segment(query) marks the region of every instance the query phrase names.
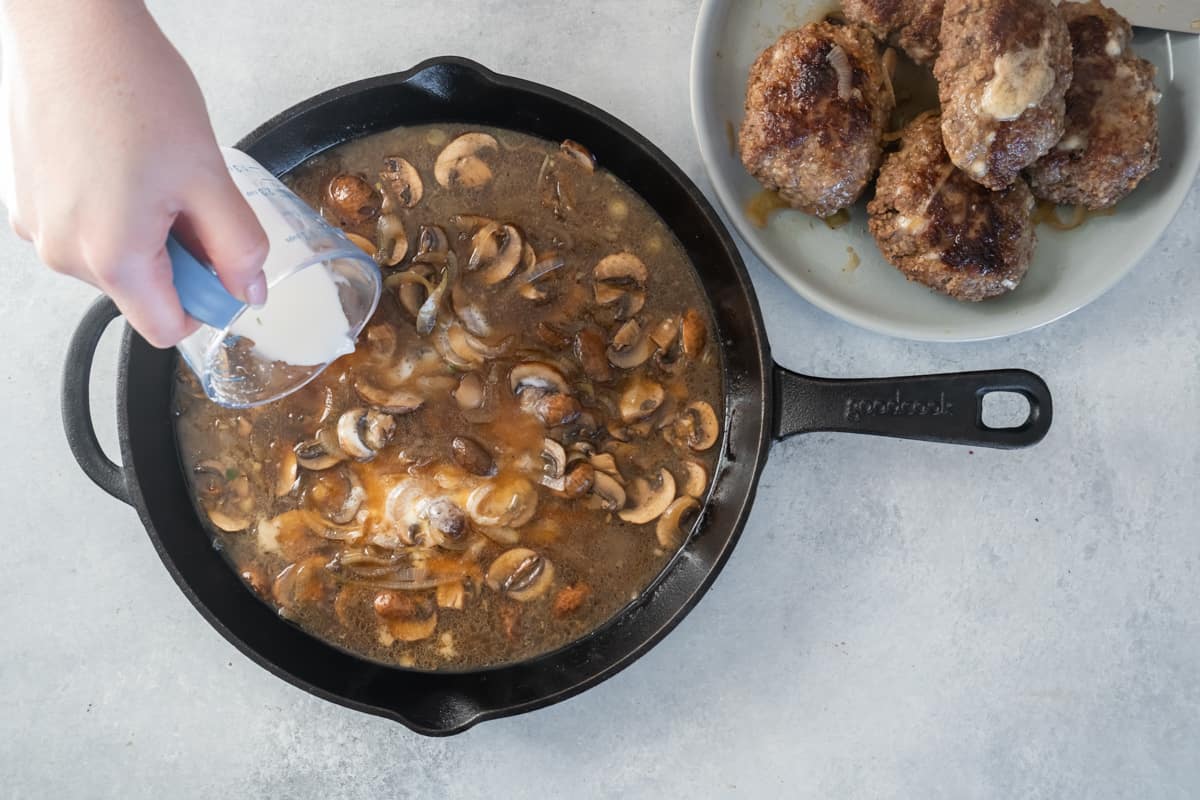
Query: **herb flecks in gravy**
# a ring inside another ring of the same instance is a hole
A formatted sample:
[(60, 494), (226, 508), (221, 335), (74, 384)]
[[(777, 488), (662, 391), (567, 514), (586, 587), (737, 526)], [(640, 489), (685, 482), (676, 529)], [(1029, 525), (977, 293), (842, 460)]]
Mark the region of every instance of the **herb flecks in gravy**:
[(366, 137), (310, 160), (286, 179), (295, 190), (376, 259), (384, 273), (385, 294), (355, 353), (341, 358), (301, 392), (262, 409), (231, 411), (206, 401), (182, 366), (176, 395), (181, 452), (197, 502), (218, 543), (251, 589), (306, 631), (370, 659), (425, 669), (464, 669), (521, 660), (560, 647), (600, 626), (644, 590), (682, 544), (702, 503), (719, 449), (723, 387), (709, 310), (682, 247), (649, 206), (572, 141), (557, 145), (507, 130), (424, 125)]

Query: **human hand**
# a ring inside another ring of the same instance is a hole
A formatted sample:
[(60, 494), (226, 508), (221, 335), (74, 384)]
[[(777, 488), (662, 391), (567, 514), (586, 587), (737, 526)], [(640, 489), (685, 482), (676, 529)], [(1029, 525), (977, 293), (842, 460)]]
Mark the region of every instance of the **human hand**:
[(189, 68), (139, 1), (132, 0), (3, 0), (3, 75), (0, 84), (0, 194), (16, 234), (33, 242), (42, 261), (53, 270), (87, 281), (113, 298), (130, 324), (156, 347), (173, 346), (199, 325), (182, 311), (164, 244), (171, 229), (189, 251), (212, 265), (228, 291), (255, 306), (266, 300), (266, 284), (261, 269), (268, 247), (267, 236), (229, 176), (212, 131), (202, 95)]

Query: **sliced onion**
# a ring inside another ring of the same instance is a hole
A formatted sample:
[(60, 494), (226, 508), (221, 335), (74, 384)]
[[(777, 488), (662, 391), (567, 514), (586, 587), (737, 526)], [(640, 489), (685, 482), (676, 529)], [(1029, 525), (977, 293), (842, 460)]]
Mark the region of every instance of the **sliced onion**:
[(846, 51), (839, 45), (833, 44), (827, 56), (827, 60), (836, 72), (838, 80), (838, 97), (844, 101), (849, 100), (852, 80), (852, 69)]

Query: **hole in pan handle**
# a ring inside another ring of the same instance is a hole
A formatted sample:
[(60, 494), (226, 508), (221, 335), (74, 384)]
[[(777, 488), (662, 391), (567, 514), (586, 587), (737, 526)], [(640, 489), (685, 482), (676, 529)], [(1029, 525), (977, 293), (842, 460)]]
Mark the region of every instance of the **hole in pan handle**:
[[(992, 448), (1018, 448), (1036, 444), (1047, 434), (1052, 420), (1052, 398), (1046, 383), (1032, 372), (1016, 369), (874, 379), (830, 379), (809, 377), (775, 366), (773, 432), (776, 438), (817, 431), (858, 433)], [(1028, 416), (1020, 425), (1004, 428), (988, 427), (983, 420), (983, 397), (994, 392), (1011, 392), (1023, 396), (1029, 404)]]

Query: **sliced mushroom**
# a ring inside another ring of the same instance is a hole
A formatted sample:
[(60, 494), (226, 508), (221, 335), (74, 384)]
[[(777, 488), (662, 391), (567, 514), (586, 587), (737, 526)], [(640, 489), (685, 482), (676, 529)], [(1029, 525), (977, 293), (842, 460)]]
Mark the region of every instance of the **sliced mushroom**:
[(517, 543), (520, 539), (520, 535), (518, 531), (510, 527), (498, 526), (478, 526), (478, 530), (486, 537), (496, 543), (506, 546), (510, 546)]
[(526, 267), (520, 278), (520, 285), (517, 290), (524, 298), (537, 302), (546, 300), (548, 296), (543, 279), (555, 272), (562, 269), (566, 264), (565, 259), (553, 252), (545, 254), (539, 259), (532, 248), (527, 243), (524, 255)]
[(619, 512), (620, 518), (634, 524), (644, 524), (658, 518), (667, 508), (675, 497), (675, 480), (670, 471), (664, 468), (660, 472), (657, 486), (653, 486), (643, 478), (636, 478), (632, 483), (631, 492), (634, 505)]
[(589, 461), (595, 469), (599, 470), (612, 476), (619, 481), (623, 481), (620, 475), (614, 456), (610, 453), (596, 453), (590, 456)]
[(493, 218), (477, 214), (466, 213), (453, 215), (449, 218), (451, 223), (462, 231), (469, 233), (473, 233), (484, 226), (494, 222)]
[(555, 427), (568, 424), (574, 421), (581, 413), (581, 407), (578, 401), (569, 395), (557, 393), (545, 393), (538, 397), (528, 404), (522, 403), (523, 407), (529, 410), (545, 425), (549, 427)]
[(597, 281), (594, 285), (594, 294), (596, 302), (600, 305), (609, 305), (614, 303), (621, 299), (627, 292), (623, 287)]
[(635, 422), (648, 416), (657, 410), (662, 404), (665, 394), (663, 387), (656, 382), (644, 377), (638, 376), (630, 381), (622, 393), (620, 401), (620, 411), (622, 420), (627, 423)]
[(408, 239), (403, 223), (395, 213), (384, 213), (379, 216), (376, 225), (379, 245), (377, 251), (373, 253), (377, 262), (383, 266), (396, 266), (403, 260), (408, 250)]
[(422, 406), (424, 401), (421, 397), (409, 391), (402, 389), (384, 389), (360, 378), (354, 384), (355, 391), (362, 400), (377, 409), (390, 414), (405, 414), (416, 410)]
[(255, 542), (259, 551), (266, 554), (278, 554), (288, 561), (296, 561), (314, 553), (326, 543), (316, 535), (313, 517), (320, 517), (307, 509), (293, 509), (268, 519), (260, 519), (256, 526)]
[(560, 151), (571, 161), (580, 167), (588, 174), (593, 174), (595, 167), (595, 156), (586, 148), (574, 140), (566, 139), (560, 145)]
[(443, 188), (459, 187), (467, 189), (478, 189), (492, 180), (492, 170), (480, 156), (483, 151), (499, 149), (495, 138), (488, 134), (477, 132), (462, 134), (446, 146), (437, 157), (434, 170), (435, 178)]
[(599, 383), (606, 383), (612, 379), (612, 370), (607, 358), (605, 341), (601, 332), (593, 326), (583, 328), (577, 332), (574, 343), (574, 352), (576, 357), (588, 378)]
[(396, 156), (389, 156), (384, 158), (384, 170), (380, 172), (380, 178), (387, 189), (398, 204), (405, 208), (413, 208), (420, 202), (423, 196), (423, 182), (416, 168), (406, 159)]
[(469, 369), (483, 363), (484, 356), (472, 347), (467, 338), (470, 334), (459, 324), (452, 323), (445, 327), (439, 338), (444, 338), (449, 353), (443, 351), (442, 355), (450, 360), (452, 365), (460, 369)]
[(646, 298), (644, 292), (639, 290), (623, 291), (616, 302), (614, 315), (617, 320), (625, 320), (630, 319), (644, 308)]
[(547, 293), (530, 279), (537, 262), (537, 257), (534, 249), (527, 240), (522, 247), (521, 263), (524, 267), (518, 280), (517, 291), (525, 299), (537, 302), (544, 301), (547, 297)]
[(371, 221), (379, 214), (382, 198), (366, 180), (357, 175), (341, 174), (332, 178), (327, 188), (327, 196), (330, 208), (343, 223), (349, 225), (362, 225)]
[(613, 342), (606, 352), (609, 362), (614, 366), (624, 369), (632, 369), (644, 363), (652, 355), (656, 348), (650, 336), (643, 331), (636, 319), (631, 319), (619, 328), (613, 338)]
[(414, 318), (418, 315), (421, 307), (434, 288), (430, 280), (433, 275), (433, 270), (429, 265), (414, 263), (406, 270), (389, 275), (384, 281), (384, 285), (390, 289), (394, 288), (400, 305)]
[(554, 581), (555, 571), (553, 564), (550, 560), (528, 548), (515, 548), (503, 553), (492, 562), (486, 574), (486, 581), (489, 587), (496, 591), (501, 592), (519, 602), (528, 602), (544, 594)]
[(489, 482), (478, 487), (469, 494), (466, 509), (473, 522), (481, 526), (519, 528), (531, 520), (537, 508), (537, 493), (534, 486), (527, 480), (518, 477), (498, 482)]
[(211, 523), (216, 527), (224, 532), (233, 533), (244, 531), (249, 527), (253, 520), (250, 516), (215, 508), (209, 508), (206, 512)]
[(686, 363), (681, 347), (677, 346), (673, 346), (665, 350), (660, 348), (655, 353), (653, 357), (654, 364), (662, 371), (669, 375), (674, 375), (679, 373)]
[(578, 461), (570, 464), (561, 480), (561, 487), (555, 490), (562, 496), (573, 499), (585, 496), (592, 490), (595, 482), (595, 468), (586, 461)]
[(376, 451), (382, 450), (391, 440), (396, 428), (396, 421), (391, 415), (370, 408), (365, 415), (362, 440), (368, 447)]
[(644, 262), (634, 254), (627, 252), (621, 252), (607, 256), (600, 260), (594, 269), (593, 276), (596, 281), (623, 286), (644, 286), (648, 278), (648, 271)]
[(500, 225), (496, 223), (492, 223), (479, 230), (472, 238), (473, 249), (468, 264), (468, 270), (483, 269), (483, 281), (490, 286), (502, 282), (511, 276), (521, 262), (524, 244), (523, 238), (519, 230), (511, 224)]
[(396, 425), (394, 418), (387, 414), (376, 410), (359, 408), (345, 412), (339, 419), (337, 426), (338, 442), (342, 450), (353, 458), (364, 461), (372, 459), (389, 441)]
[(345, 236), (357, 247), (372, 257), (376, 256), (378, 249), (374, 243), (364, 237), (352, 232), (345, 232)]
[(342, 467), (338, 469), (322, 472), (305, 492), (305, 501), (311, 509), (329, 521), (337, 525), (346, 525), (356, 518), (366, 498), (366, 491), (358, 477), (352, 470)]
[(696, 451), (703, 451), (713, 447), (719, 435), (719, 423), (712, 407), (706, 401), (693, 401), (675, 419), (668, 430), (677, 446), (686, 446)]
[(683, 533), (681, 529), (681, 520), (688, 513), (699, 507), (699, 502), (692, 496), (681, 496), (672, 501), (658, 519), (656, 526), (656, 537), (661, 547), (669, 551), (673, 551), (681, 545), (683, 540)]
[(650, 337), (659, 350), (666, 351), (671, 347), (679, 333), (680, 324), (679, 319), (672, 317), (668, 317), (660, 322), (650, 330)]
[(463, 581), (453, 581), (438, 586), (436, 590), (436, 601), (439, 608), (446, 608), (456, 610), (462, 610), (465, 604), (466, 594), (465, 586)]
[(681, 325), (682, 335), (681, 339), (683, 353), (690, 358), (696, 358), (702, 353), (707, 341), (707, 326), (703, 317), (697, 310), (689, 308), (683, 315)]
[(474, 362), (478, 362), (487, 359), (496, 359), (504, 355), (508, 349), (510, 340), (508, 338), (496, 345), (491, 345), (467, 331), (464, 327), (456, 323), (451, 323), (448, 327), (448, 334), (449, 342), (456, 352)]
[(373, 602), (373, 607), (376, 614), (380, 618), (387, 633), (395, 639), (406, 642), (420, 641), (433, 635), (438, 624), (437, 605), (433, 598), (427, 594), (388, 590), (378, 593)]
[(492, 324), (488, 317), (488, 311), (478, 303), (474, 293), (470, 291), (460, 282), (451, 289), (451, 302), (455, 314), (464, 327), (474, 335), (482, 337), (490, 337), (493, 333)]
[(485, 398), (484, 382), (476, 372), (469, 372), (460, 379), (458, 386), (452, 393), (460, 408), (464, 410), (474, 410), (479, 408), (483, 405)]
[(449, 241), (444, 229), (436, 225), (421, 225), (418, 236), (416, 258), (432, 254), (445, 254), (449, 249)]
[(700, 498), (703, 494), (707, 486), (707, 472), (704, 466), (696, 462), (688, 461), (684, 463), (684, 469), (686, 473), (686, 480), (682, 489), (686, 495), (696, 498)]
[(643, 336), (643, 331), (640, 323), (636, 320), (629, 320), (620, 326), (613, 336), (612, 343), (614, 348), (622, 350), (628, 349), (638, 342)]
[(629, 429), (621, 425), (615, 420), (610, 419), (606, 423), (606, 429), (609, 435), (613, 440), (621, 442), (628, 442), (630, 438)]
[(316, 438), (297, 444), (294, 451), (297, 458), (298, 465), (308, 470), (318, 471), (330, 468), (346, 459), (346, 455), (337, 445), (335, 436), (333, 441), (329, 441), (330, 437), (323, 431)]
[(529, 361), (514, 366), (510, 373), (510, 386), (514, 394), (518, 396), (529, 390), (566, 394), (570, 391), (566, 380), (558, 369), (548, 363), (537, 361)]
[(423, 515), (428, 519), (435, 544), (448, 550), (461, 550), (465, 549), (469, 532), (466, 515), (458, 505), (448, 498), (437, 498), (428, 504)]
[(535, 328), (534, 334), (541, 343), (554, 350), (562, 350), (571, 346), (572, 338), (557, 326), (548, 322), (540, 321)]
[(195, 487), (211, 523), (220, 530), (231, 533), (246, 530), (252, 523), (253, 499), (251, 495), (249, 478), (225, 463), (215, 460), (204, 460), (194, 466)]
[(380, 323), (367, 328), (365, 335), (370, 351), (382, 359), (389, 359), (394, 355), (397, 343), (396, 333), (394, 328), (390, 325), (385, 323)]
[(572, 443), (569, 448), (569, 460), (587, 459), (596, 452), (596, 448), (591, 442), (583, 440), (579, 440)]
[(294, 450), (285, 448), (280, 456), (275, 487), (275, 496), (282, 497), (294, 491), (299, 481), (298, 458)]
[(294, 611), (300, 606), (317, 602), (324, 598), (327, 589), (325, 565), (326, 559), (321, 556), (310, 556), (300, 561), (290, 564), (279, 573), (272, 584), (272, 596), (282, 611), (288, 612)]
[(556, 490), (561, 491), (564, 485), (563, 480), (565, 473), (567, 458), (565, 450), (559, 442), (549, 438), (544, 438), (541, 456), (544, 464), (541, 482), (545, 485)]
[(460, 436), (453, 439), (451, 443), (451, 449), (455, 462), (464, 469), (473, 474), (481, 476), (489, 476), (494, 474), (496, 470), (494, 459), (487, 449), (474, 440), (469, 438)]
[(473, 271), (486, 264), (490, 264), (500, 251), (504, 234), (504, 227), (501, 223), (492, 221), (488, 223), (476, 231), (471, 237), (472, 249), (467, 265), (468, 270)]
[(613, 476), (606, 472), (597, 469), (594, 473), (594, 483), (591, 491), (601, 502), (601, 508), (610, 511), (619, 511), (624, 508), (627, 498), (625, 490), (616, 480)]

